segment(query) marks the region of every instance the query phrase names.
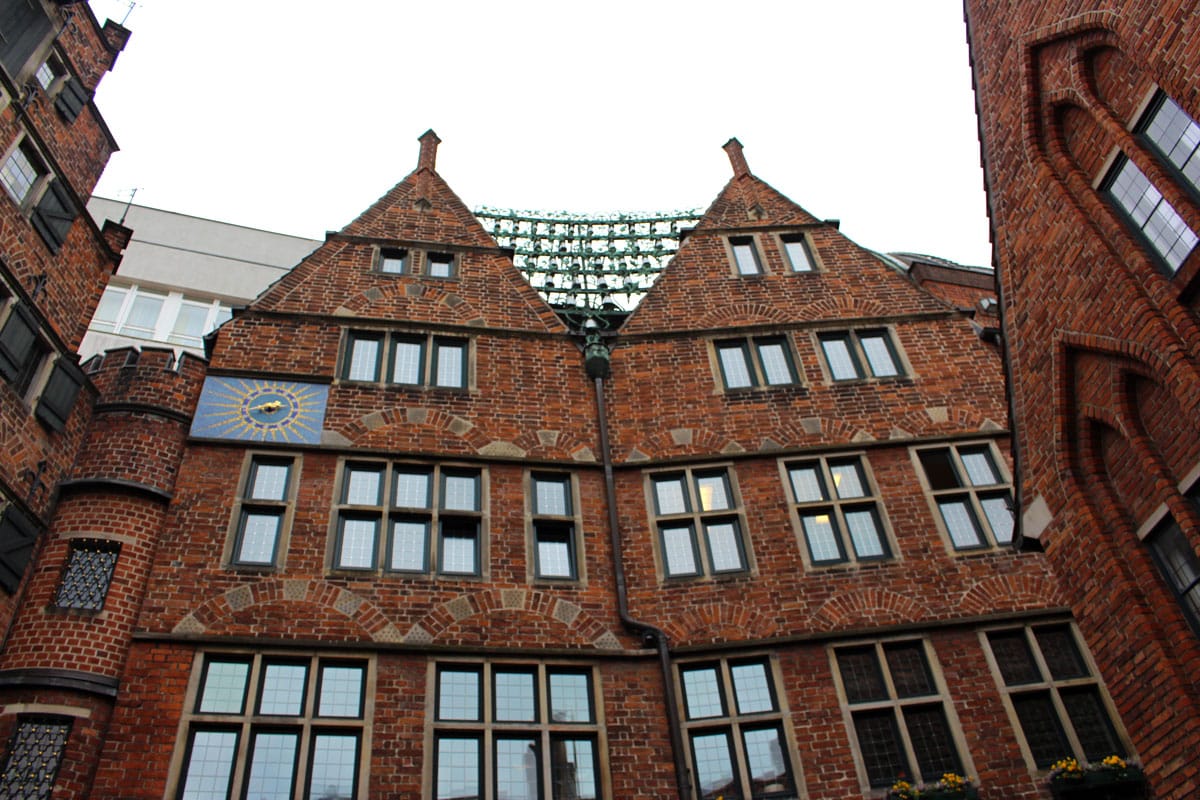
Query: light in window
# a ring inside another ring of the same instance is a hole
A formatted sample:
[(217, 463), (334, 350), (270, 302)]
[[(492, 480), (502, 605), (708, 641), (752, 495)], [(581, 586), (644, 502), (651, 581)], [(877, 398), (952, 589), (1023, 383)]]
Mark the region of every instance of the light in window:
[(890, 558), (891, 554), (884, 532), (879, 504), (860, 457), (852, 456), (798, 462), (787, 464), (788, 478), (801, 530), (811, 563), (815, 566), (841, 563), (852, 559), (862, 561)]
[(651, 481), (663, 566), (667, 577), (681, 577), (746, 571), (747, 560), (736, 500), (728, 469), (708, 469), (651, 476)]

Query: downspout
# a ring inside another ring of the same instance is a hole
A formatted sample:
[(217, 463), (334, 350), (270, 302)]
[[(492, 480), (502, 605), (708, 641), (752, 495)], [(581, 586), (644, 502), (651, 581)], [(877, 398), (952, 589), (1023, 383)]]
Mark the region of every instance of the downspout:
[(603, 341), (597, 328), (586, 328), (585, 363), (588, 375), (594, 379), (601, 451), (604, 474), (610, 541), (620, 621), (630, 630), (640, 635), (646, 644), (653, 644), (658, 653), (663, 680), (667, 718), (673, 754), (679, 800), (691, 800), (691, 782), (684, 753), (682, 726), (677, 707), (668, 637), (663, 630), (649, 623), (634, 619), (629, 613), (626, 580), (622, 562), (619, 521), (612, 456), (610, 446), (605, 397), (605, 380), (609, 375), (609, 348)]

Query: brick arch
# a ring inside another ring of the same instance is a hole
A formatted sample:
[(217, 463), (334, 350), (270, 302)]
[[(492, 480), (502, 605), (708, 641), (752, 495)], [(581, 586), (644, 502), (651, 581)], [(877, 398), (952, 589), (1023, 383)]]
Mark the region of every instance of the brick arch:
[(698, 427), (690, 429), (690, 440), (680, 443), (675, 441), (671, 428), (653, 432), (630, 448), (630, 452), (636, 452), (647, 458), (704, 454), (719, 457), (721, 453), (742, 452), (769, 452), (782, 448), (800, 446), (818, 441), (827, 444), (839, 443), (844, 444), (876, 439), (867, 430), (850, 425), (844, 419), (827, 417), (814, 418), (819, 427), (811, 432), (805, 428), (798, 414), (790, 414), (771, 426), (755, 431), (752, 438), (744, 435), (737, 439), (731, 434)]
[(708, 311), (697, 323), (701, 329), (718, 329), (732, 326), (767, 323), (784, 324), (793, 321), (792, 317), (782, 312), (778, 306), (764, 302), (741, 302), (728, 304), (719, 304)]
[(792, 316), (796, 319), (807, 320), (844, 320), (859, 317), (881, 317), (893, 313), (885, 304), (847, 292), (828, 294), (819, 299), (802, 307)]
[[(394, 448), (398, 440), (413, 440), (415, 444), (435, 452), (443, 450), (457, 441), (464, 452), (476, 453), (493, 442), (471, 422), (441, 410), (427, 407), (395, 405), (387, 408), (379, 409), (347, 423), (334, 431), (356, 446), (363, 447)], [(399, 429), (405, 430), (406, 436), (396, 437)]]
[(913, 598), (883, 587), (848, 590), (837, 594), (825, 602), (812, 615), (813, 629), (822, 630), (901, 623), (916, 620), (934, 618), (934, 614), (926, 605)]
[[(397, 281), (382, 288), (372, 288), (350, 297), (336, 310), (334, 314), (358, 317), (370, 317), (369, 308), (374, 305), (385, 305), (387, 318), (410, 318), (419, 319), (427, 316), (431, 308), (440, 309), (445, 320), (466, 324), (476, 324), (485, 317), (471, 302), (456, 294), (438, 286)], [(405, 314), (405, 309), (422, 310), (421, 314)]]
[(616, 649), (622, 646), (615, 632), (577, 604), (544, 591), (519, 588), (489, 588), (462, 594), (435, 607), (405, 634), (403, 641), (417, 643), (445, 642), (481, 644), (494, 643), (491, 639), (510, 641), (512, 630), (520, 630), (525, 638), (532, 629), (563, 646)]
[(175, 625), (172, 633), (196, 635), (233, 626), (237, 615), (269, 606), (286, 605), (293, 613), (306, 606), (310, 610), (307, 614), (289, 613), (289, 622), (303, 630), (305, 619), (318, 620), (340, 619), (347, 626), (373, 641), (399, 641), (399, 634), (382, 609), (353, 593), (320, 580), (268, 578), (252, 584), (243, 584), (210, 599), (186, 616)]
[(1032, 575), (1013, 574), (991, 576), (978, 581), (962, 594), (956, 603), (951, 604), (967, 615), (987, 615), (1002, 609), (1015, 611), (1045, 608), (1049, 605), (1069, 605), (1069, 599), (1064, 595), (1058, 582), (1052, 578), (1040, 579)]
[(753, 606), (722, 595), (707, 602), (689, 604), (687, 610), (674, 616), (661, 626), (673, 642), (693, 644), (703, 642), (737, 641), (772, 637), (781, 634), (778, 624), (761, 611), (761, 606)]
[[(937, 406), (938, 411), (933, 413), (931, 409), (916, 409), (909, 411), (897, 420), (894, 427), (910, 437), (934, 435), (944, 432), (978, 431), (982, 433), (989, 433), (1001, 429), (1005, 420), (993, 420), (985, 416), (977, 407), (961, 404)], [(943, 411), (945, 419), (941, 419)], [(989, 423), (996, 427), (990, 428)]]

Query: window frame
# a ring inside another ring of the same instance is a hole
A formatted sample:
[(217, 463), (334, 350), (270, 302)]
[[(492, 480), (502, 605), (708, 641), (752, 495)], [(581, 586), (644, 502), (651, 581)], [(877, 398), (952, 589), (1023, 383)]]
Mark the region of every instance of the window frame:
[[(238, 485), (239, 489), (232, 512), (224, 563), (227, 568), (242, 571), (276, 571), (285, 568), (290, 542), (290, 537), (300, 484), (303, 458), (301, 454), (252, 450), (246, 452)], [(277, 521), (270, 561), (254, 561), (242, 559), (242, 550), (246, 542), (246, 526), (253, 515), (274, 517)], [(261, 467), (285, 467), (287, 471), (282, 499), (253, 497), (255, 482)]]
[[(822, 371), (829, 382), (836, 384), (847, 384), (857, 381), (866, 382), (899, 380), (911, 377), (911, 372), (897, 341), (894, 328), (888, 324), (843, 330), (831, 329), (814, 332), (814, 345), (820, 356)], [(895, 374), (877, 374), (874, 363), (862, 341), (879, 338), (886, 348)], [(826, 342), (840, 341), (844, 344), (854, 375), (840, 377), (836, 374), (833, 362), (826, 347)]]
[[(758, 235), (750, 233), (726, 235), (724, 239), (726, 250), (733, 276), (737, 278), (742, 278), (767, 275), (766, 265)], [(746, 264), (739, 256), (739, 247), (747, 247), (753, 264)], [(746, 271), (752, 265), (752, 270)]]
[[(1150, 521), (1139, 534), (1158, 572), (1163, 584), (1175, 600), (1184, 619), (1195, 635), (1200, 637), (1200, 559), (1187, 533), (1171, 511), (1163, 506), (1161, 519)], [(1200, 515), (1200, 482), (1196, 482), (1190, 490), (1182, 493), (1186, 502)], [(1179, 573), (1181, 569), (1191, 570), (1192, 576), (1188, 579)]]
[[(754, 390), (763, 390), (803, 385), (797, 366), (798, 362), (790, 335), (783, 333), (774, 335), (751, 336), (710, 340), (710, 351), (718, 386), (725, 392), (737, 393)], [(762, 348), (774, 345), (781, 347), (790, 380), (783, 382), (770, 382)], [(750, 383), (744, 386), (731, 386), (723, 351), (741, 351), (742, 365), (747, 373)]]
[(0, 176), (10, 174), (10, 164), (19, 152), (28, 167), (30, 175), (25, 175), (24, 168), (19, 171), (27, 180), (28, 185), (19, 194), (7, 177), (0, 177), (0, 184), (4, 187), (5, 193), (18, 207), (23, 215), (28, 215), (40, 200), (53, 175), (39, 149), (26, 133), (18, 137), (5, 153), (0, 163)]
[[(168, 289), (160, 289), (140, 284), (124, 284), (110, 283), (105, 289), (89, 324), (89, 333), (124, 337), (165, 343), (173, 347), (203, 349), (203, 338), (232, 317), (232, 307), (218, 298), (205, 298)], [(185, 307), (208, 307), (200, 335), (196, 337), (176, 331)], [(140, 298), (160, 301), (152, 326), (148, 328), (130, 324), (130, 317)], [(111, 322), (99, 319), (102, 304), (119, 294), (120, 298)]]
[[(308, 800), (317, 741), (321, 737), (353, 737), (356, 743), (352, 798), (365, 798), (369, 780), (375, 689), (375, 656), (361, 653), (229, 650), (201, 650), (195, 654), (171, 763), (170, 796), (181, 800), (185, 793), (191, 756), (197, 733), (222, 733), (234, 735), (226, 793), (227, 797), (244, 797), (249, 788), (256, 735), (289, 733), (295, 735), (290, 797), (294, 800)], [(298, 713), (266, 713), (261, 708), (268, 666), (304, 665), (305, 671)], [(319, 714), (326, 669), (360, 669), (358, 715)], [(215, 663), (246, 665), (238, 709), (201, 710), (211, 665)]]
[[(1021, 625), (996, 625), (978, 630), (980, 643), (1026, 765), (1031, 774), (1041, 776), (1047, 775), (1057, 758), (1074, 757), (1082, 764), (1089, 762), (1076, 729), (1062, 700), (1061, 690), (1065, 688), (1068, 692), (1092, 689), (1099, 700), (1101, 709), (1107, 714), (1108, 731), (1124, 752), (1098, 754), (1094, 761), (1113, 754), (1128, 758), (1133, 757), (1134, 749), (1083, 638), (1071, 619), (1043, 621)], [(1057, 720), (1059, 731), (1065, 739), (1070, 752), (1064, 752), (1053, 758), (1043, 759), (1045, 765), (1040, 765), (1031, 748), (1013, 700), (1014, 695), (1048, 694)], [(1041, 680), (1024, 682), (1010, 685), (1006, 682), (993, 648), (991, 636), (1020, 632)], [(1053, 629), (1066, 630), (1086, 673), (1076, 677), (1055, 678), (1034, 629), (1048, 630)]]
[[(584, 567), (584, 541), (580, 497), (576, 473), (534, 469), (524, 471), (525, 484), (527, 539), (527, 574), (529, 582), (554, 584), (573, 583), (582, 584), (586, 582), (586, 573)], [(565, 575), (544, 573), (542, 567), (541, 545), (543, 539), (552, 536), (565, 539), (569, 572)], [(539, 485), (554, 483), (562, 484), (565, 501), (565, 513), (559, 514), (541, 510), (539, 499)]]
[[(381, 247), (376, 249), (374, 271), (381, 274), (392, 275), (412, 275), (414, 251), (410, 248), (404, 247)], [(399, 268), (387, 268), (393, 264), (397, 264)]]
[[(899, 555), (883, 501), (865, 450), (780, 459), (778, 463), (798, 544), (806, 569), (813, 570), (851, 567), (860, 563), (884, 563), (898, 559)], [(838, 549), (838, 558), (819, 560), (815, 557), (805, 523), (805, 516), (827, 509), (831, 511), (831, 531)], [(847, 511), (869, 510), (874, 520), (876, 534), (882, 553), (877, 556), (858, 556), (855, 541), (845, 517)], [(818, 472), (819, 487), (825, 496), (817, 500), (802, 500), (797, 496), (793, 470), (814, 466)], [(856, 468), (864, 494), (860, 496), (843, 498), (838, 493), (832, 466), (852, 465)]]
[[(339, 460), (334, 504), (328, 541), (327, 569), (334, 574), (357, 575), (370, 574), (434, 580), (482, 580), (490, 574), (488, 559), (488, 472), (483, 466), (448, 462), (389, 461), (348, 457)], [(345, 530), (344, 523), (350, 520), (371, 521), (374, 526), (370, 566), (347, 566), (342, 561)], [(422, 563), (420, 570), (395, 566), (397, 535), (396, 523), (420, 523), (424, 525)], [(378, 472), (379, 482), (375, 504), (349, 502), (350, 476), (352, 472)], [(446, 568), (447, 538), (472, 538), (474, 571), (459, 571)], [(399, 475), (427, 475), (425, 506), (399, 506)], [(446, 477), (471, 478), (474, 482), (473, 509), (447, 507)], [(450, 536), (466, 530), (470, 536)]]
[[(787, 267), (788, 274), (810, 274), (825, 271), (820, 260), (811, 234), (805, 231), (793, 231), (791, 232), (782, 232), (776, 235), (778, 246)], [(804, 268), (797, 267), (790, 245), (799, 244), (806, 259)]]
[[(754, 574), (756, 570), (746, 520), (745, 510), (738, 488), (734, 466), (730, 462), (654, 470), (644, 473), (647, 508), (660, 580), (671, 582), (682, 580), (710, 580), (743, 577)], [(714, 566), (712, 537), (708, 532), (710, 526), (728, 523), (733, 525), (734, 543), (739, 563), (738, 567), (718, 570)], [(670, 547), (666, 531), (688, 531), (688, 547), (695, 570), (690, 572), (670, 571)], [(706, 510), (697, 501), (701, 496), (700, 480), (721, 477), (729, 505), (725, 508)], [(677, 512), (662, 512), (657, 486), (673, 480), (681, 481), (685, 510)]]
[[(798, 762), (795, 738), (777, 659), (773, 653), (747, 653), (734, 656), (676, 661), (673, 677), (686, 755), (695, 783), (695, 797), (708, 798), (701, 784), (695, 741), (698, 736), (725, 735), (728, 745), (729, 765), (733, 773), (732, 781), (737, 788), (732, 796), (744, 798), (789, 798), (806, 796), (801, 766)], [(745, 733), (770, 729), (777, 731), (786, 779), (792, 786), (754, 793)], [(736, 668), (755, 665), (761, 666), (770, 704), (770, 709), (741, 711), (738, 702), (739, 692), (734, 672)], [(718, 713), (691, 717), (687, 674), (712, 671), (720, 707)]]
[[(942, 537), (948, 552), (952, 554), (964, 554), (993, 551), (998, 549), (1012, 547), (1015, 541), (1015, 513), (1012, 477), (1001, 451), (994, 439), (947, 442), (910, 448), (913, 465), (933, 516), (936, 528)], [(966, 498), (964, 509), (976, 535), (978, 544), (960, 546), (943, 510), (942, 498), (949, 500)], [(960, 485), (935, 490), (920, 454), (946, 450), (950, 457), (950, 464)], [(992, 484), (976, 484), (972, 482), (969, 469), (964, 465), (962, 454), (963, 450), (984, 453), (1000, 482)], [(1010, 538), (1005, 542), (996, 535), (994, 524), (985, 507), (984, 500), (1003, 499), (1011, 517)]]
[[(926, 709), (939, 705), (958, 767), (955, 771), (961, 775), (972, 775), (976, 773), (949, 690), (931, 642), (924, 637), (902, 636), (862, 641), (850, 641), (828, 646), (828, 657), (861, 790), (864, 795), (873, 794), (892, 785), (899, 775), (873, 782), (862, 751), (855, 715), (873, 715), (877, 717), (890, 711), (893, 732), (899, 745), (899, 754), (906, 763), (904, 769), (905, 779), (914, 784), (940, 779), (940, 774), (924, 775), (920, 769), (918, 756), (903, 713), (905, 708)], [(876, 670), (887, 696), (851, 702), (844, 682), (839, 653), (873, 650)], [(934, 692), (900, 696), (887, 656), (887, 649), (914, 645), (918, 645), (922, 654), (926, 677)]]
[[(591, 765), (596, 798), (610, 797), (612, 789), (607, 768), (607, 740), (601, 674), (595, 665), (556, 660), (538, 661), (517, 658), (472, 660), (449, 658), (429, 660), (427, 678), (430, 702), (426, 702), (426, 748), (431, 757), (425, 759), (426, 781), (434, 798), (439, 797), (439, 771), (442, 743), (449, 740), (474, 741), (477, 757), (476, 781), (477, 797), (497, 797), (500, 760), (497, 743), (503, 741), (534, 740), (537, 765), (539, 798), (552, 798), (554, 780), (553, 745), (558, 742), (587, 741), (592, 744)], [(553, 718), (553, 676), (584, 676), (587, 683), (588, 718), (584, 720), (557, 720)], [(497, 702), (501, 694), (496, 675), (532, 675), (532, 719), (501, 719)], [(443, 676), (450, 672), (476, 676), (474, 717), (441, 717)]]
[[(450, 335), (432, 332), (418, 332), (359, 329), (344, 329), (341, 350), (341, 364), (337, 374), (341, 382), (438, 391), (469, 392), (472, 388), (474, 344), (473, 337)], [(397, 347), (402, 344), (419, 345), (418, 369), (420, 375), (417, 383), (397, 380), (396, 359)], [(358, 364), (354, 354), (355, 344), (361, 341), (372, 341), (378, 344), (371, 378), (350, 377)], [(460, 351), (460, 368), (455, 371), (457, 383), (441, 383), (440, 365), (442, 353), (451, 349)]]
[[(33, 390), (40, 382), (37, 377), (46, 370), (46, 365), (52, 358), (52, 349), (42, 336), (42, 327), (36, 314), (24, 303), (13, 299), (7, 305), (7, 314), (0, 313), (0, 377), (28, 404), (36, 394)], [(14, 350), (8, 340), (11, 325), (14, 332), (10, 335), (29, 339), (28, 345)], [(24, 328), (23, 334), (18, 328)]]

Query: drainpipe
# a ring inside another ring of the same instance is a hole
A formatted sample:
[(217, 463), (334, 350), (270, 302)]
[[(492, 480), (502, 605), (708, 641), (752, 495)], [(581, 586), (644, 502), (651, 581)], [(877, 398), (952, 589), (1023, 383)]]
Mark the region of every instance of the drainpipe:
[(593, 320), (593, 326), (586, 326), (585, 365), (588, 375), (594, 379), (601, 451), (604, 473), (610, 539), (620, 621), (630, 630), (641, 636), (644, 643), (654, 646), (658, 653), (663, 680), (666, 710), (676, 775), (679, 800), (691, 800), (691, 783), (685, 757), (681, 723), (676, 700), (668, 638), (663, 630), (649, 623), (635, 619), (629, 614), (626, 581), (621, 555), (619, 519), (605, 399), (605, 380), (609, 375), (610, 349), (603, 341)]

